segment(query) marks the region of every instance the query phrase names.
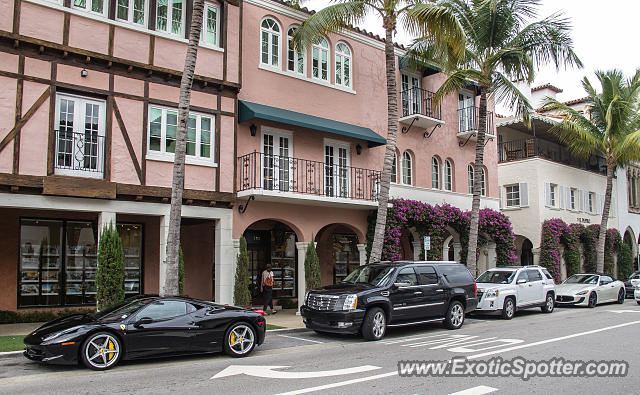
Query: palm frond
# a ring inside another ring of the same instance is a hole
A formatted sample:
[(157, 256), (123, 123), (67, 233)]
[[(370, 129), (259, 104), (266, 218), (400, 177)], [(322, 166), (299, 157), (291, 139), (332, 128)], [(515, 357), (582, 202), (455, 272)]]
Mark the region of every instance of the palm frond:
[(487, 84), (486, 78), (480, 71), (473, 69), (462, 69), (454, 72), (449, 76), (435, 93), (434, 96), (434, 106), (441, 102), (442, 98), (447, 95), (458, 91), (471, 81), (476, 81), (481, 84)]
[(530, 125), (530, 114), (532, 107), (526, 95), (519, 90), (518, 87), (503, 74), (498, 72), (495, 75), (494, 83), (492, 87), (496, 103), (504, 103), (511, 109), (515, 109), (516, 111), (515, 115), (518, 117), (522, 117), (524, 123), (528, 128)]
[(625, 165), (633, 161), (640, 162), (640, 128), (628, 134), (621, 139), (620, 143), (615, 146), (614, 154), (616, 155), (617, 161), (619, 165)]
[(430, 3), (417, 2), (412, 7), (407, 8), (406, 15), (401, 19), (406, 30), (411, 34), (427, 38), (434, 43), (446, 43), (450, 53), (460, 59), (464, 58), (466, 38), (465, 32), (456, 15), (451, 9), (436, 3)]
[(368, 10), (370, 6), (369, 1), (361, 0), (352, 0), (350, 1), (338, 2), (320, 10), (304, 21), (295, 31), (292, 37), (292, 42), (294, 49), (298, 51), (310, 46), (316, 41), (329, 33), (336, 32), (363, 22)]

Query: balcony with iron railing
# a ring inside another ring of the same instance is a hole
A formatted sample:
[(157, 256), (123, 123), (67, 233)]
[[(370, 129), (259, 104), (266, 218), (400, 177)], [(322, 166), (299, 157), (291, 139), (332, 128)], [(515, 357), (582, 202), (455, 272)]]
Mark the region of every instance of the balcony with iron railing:
[(432, 129), (439, 125), (444, 124), (441, 112), (441, 104), (434, 105), (434, 93), (424, 89), (416, 88), (401, 91), (402, 107), (399, 122), (408, 125), (407, 130), (412, 126), (422, 129)]
[[(476, 137), (480, 127), (479, 107), (474, 106), (472, 107), (467, 107), (458, 109), (459, 127), (458, 137), (463, 138), (467, 138), (469, 134), (475, 135), (472, 138)], [(495, 129), (493, 112), (487, 110), (486, 123), (486, 135), (495, 138)]]
[(602, 175), (606, 175), (606, 162), (604, 158), (597, 156), (592, 156), (587, 160), (580, 159), (573, 156), (565, 146), (543, 139), (535, 137), (507, 141), (498, 143), (498, 162), (501, 163), (511, 162), (531, 158), (540, 158), (563, 164), (580, 169), (595, 172)]
[(257, 151), (238, 157), (238, 198), (253, 196), (258, 199), (267, 201), (298, 200), (312, 200), (330, 205), (341, 203), (350, 203), (369, 207), (377, 205), (376, 201), (379, 191), (380, 171), (305, 159), (265, 154)]
[(62, 130), (55, 130), (54, 151), (54, 173), (58, 175), (64, 175), (94, 178), (104, 178), (105, 141), (105, 136), (92, 132), (77, 132)]

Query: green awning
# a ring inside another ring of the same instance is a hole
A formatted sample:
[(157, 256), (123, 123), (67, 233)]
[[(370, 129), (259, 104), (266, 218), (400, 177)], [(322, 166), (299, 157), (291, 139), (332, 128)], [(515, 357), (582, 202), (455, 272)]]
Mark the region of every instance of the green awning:
[(325, 132), (339, 135), (363, 140), (368, 142), (369, 147), (384, 145), (386, 144), (386, 139), (368, 128), (310, 115), (275, 107), (239, 100), (239, 123), (255, 119), (261, 119)]

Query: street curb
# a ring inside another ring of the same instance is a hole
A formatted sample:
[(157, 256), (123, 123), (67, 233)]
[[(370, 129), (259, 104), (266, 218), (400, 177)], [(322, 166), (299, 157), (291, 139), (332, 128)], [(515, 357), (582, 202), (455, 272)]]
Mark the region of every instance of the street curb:
[(0, 359), (14, 358), (17, 357), (22, 356), (24, 352), (24, 350), (20, 350), (22, 351), (1, 352), (0, 353)]
[(275, 334), (279, 334), (294, 333), (304, 331), (309, 329), (305, 327), (298, 327), (294, 328), (287, 328), (275, 329), (267, 330), (267, 334), (273, 333)]

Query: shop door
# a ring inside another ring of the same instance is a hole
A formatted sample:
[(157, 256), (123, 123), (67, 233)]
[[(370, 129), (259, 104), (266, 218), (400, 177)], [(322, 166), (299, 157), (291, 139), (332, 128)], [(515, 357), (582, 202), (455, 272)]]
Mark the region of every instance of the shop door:
[(270, 254), (270, 231), (246, 231), (245, 236), (247, 243), (247, 248), (249, 260), (250, 291), (252, 299), (252, 303), (255, 305), (261, 305), (264, 301), (263, 296), (260, 291), (260, 286), (261, 274), (266, 268)]

